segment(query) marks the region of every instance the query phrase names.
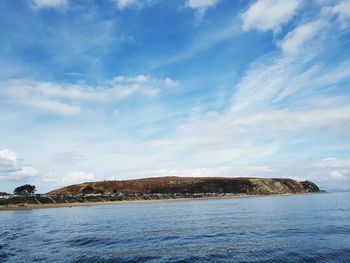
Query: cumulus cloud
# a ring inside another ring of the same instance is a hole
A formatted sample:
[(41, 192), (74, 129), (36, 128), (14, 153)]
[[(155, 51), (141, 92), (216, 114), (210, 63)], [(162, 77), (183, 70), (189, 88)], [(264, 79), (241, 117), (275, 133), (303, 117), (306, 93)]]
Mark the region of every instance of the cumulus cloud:
[(93, 102), (97, 103), (124, 100), (132, 96), (137, 95), (151, 97), (159, 94), (162, 90), (176, 86), (179, 83), (169, 78), (162, 79), (158, 79), (143, 75), (139, 75), (134, 77), (119, 76), (111, 80), (109, 80), (99, 86), (93, 86), (81, 84), (61, 84), (49, 82), (44, 82), (28, 80), (11, 80), (0, 83), (1, 90), (0, 94), (4, 96), (12, 102), (18, 103), (49, 112), (64, 115), (75, 115), (81, 113), (81, 107), (79, 102)]
[(47, 8), (53, 8), (58, 9), (67, 8), (68, 6), (68, 0), (31, 0), (31, 4), (36, 8), (38, 9)]
[(0, 149), (0, 179), (7, 180), (22, 180), (27, 179), (38, 176), (38, 171), (31, 166), (25, 164), (20, 160), (15, 152), (10, 151), (6, 149), (2, 149), (1, 151)]
[(289, 32), (279, 44), (284, 53), (288, 54), (289, 55), (296, 55), (299, 51), (304, 46), (306, 42), (312, 39), (320, 29), (321, 27), (325, 25), (325, 22), (320, 20), (316, 20), (318, 21), (314, 21), (304, 24), (300, 25)]
[(248, 31), (252, 29), (256, 29), (262, 31), (267, 31), (269, 30), (278, 31), (283, 24), (285, 24), (292, 19), (296, 12), (302, 0), (290, 0), (286, 1), (282, 0), (258, 0), (247, 9), (241, 16), (243, 23), (243, 30)]
[(2, 149), (4, 150), (0, 150), (0, 156), (1, 160), (5, 160), (13, 162), (16, 162), (17, 161), (17, 157), (16, 153), (10, 151), (6, 149)]

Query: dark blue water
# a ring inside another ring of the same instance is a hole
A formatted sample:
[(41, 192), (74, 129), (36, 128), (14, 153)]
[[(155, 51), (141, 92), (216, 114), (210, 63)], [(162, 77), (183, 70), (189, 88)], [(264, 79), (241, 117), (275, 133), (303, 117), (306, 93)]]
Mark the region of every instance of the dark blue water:
[(350, 193), (264, 197), (231, 199), (159, 202), (88, 207), (42, 209), (24, 211), (8, 211), (0, 212), (0, 262), (350, 262)]

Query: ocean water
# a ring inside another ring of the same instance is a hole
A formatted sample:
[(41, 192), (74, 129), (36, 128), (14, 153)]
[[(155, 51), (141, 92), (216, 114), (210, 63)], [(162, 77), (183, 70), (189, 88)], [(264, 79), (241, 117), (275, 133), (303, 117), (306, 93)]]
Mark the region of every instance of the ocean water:
[(42, 209), (22, 211), (0, 211), (0, 262), (212, 262), (350, 262), (350, 193), (333, 193), (328, 194), (258, 197), (245, 198), (156, 202), (84, 207)]

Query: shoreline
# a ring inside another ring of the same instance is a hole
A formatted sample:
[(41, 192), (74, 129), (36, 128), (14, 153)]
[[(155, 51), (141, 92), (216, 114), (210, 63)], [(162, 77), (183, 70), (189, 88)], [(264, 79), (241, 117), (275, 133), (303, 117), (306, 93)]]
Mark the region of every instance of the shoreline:
[(218, 196), (207, 197), (189, 198), (176, 198), (164, 199), (134, 200), (116, 201), (94, 202), (86, 202), (82, 203), (78, 202), (70, 203), (64, 203), (42, 204), (28, 204), (25, 206), (20, 206), (15, 204), (6, 206), (7, 205), (0, 205), (0, 211), (16, 211), (37, 209), (60, 208), (69, 208), (87, 206), (111, 205), (124, 204), (130, 204), (134, 203), (136, 204), (143, 203), (171, 201), (184, 201), (203, 200), (220, 199), (243, 198), (265, 197), (280, 196), (291, 196), (304, 195), (317, 194), (321, 194), (322, 192), (318, 193), (304, 193), (290, 194), (292, 193), (284, 194), (257, 195), (240, 195)]

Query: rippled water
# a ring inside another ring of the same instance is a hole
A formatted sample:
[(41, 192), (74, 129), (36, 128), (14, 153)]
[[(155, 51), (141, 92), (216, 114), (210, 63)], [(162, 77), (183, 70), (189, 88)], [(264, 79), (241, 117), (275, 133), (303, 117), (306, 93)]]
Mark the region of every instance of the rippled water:
[(8, 211), (0, 212), (0, 262), (209, 262), (350, 262), (350, 193), (263, 197), (231, 199), (157, 202), (126, 204), (106, 206), (42, 209), (23, 211)]

